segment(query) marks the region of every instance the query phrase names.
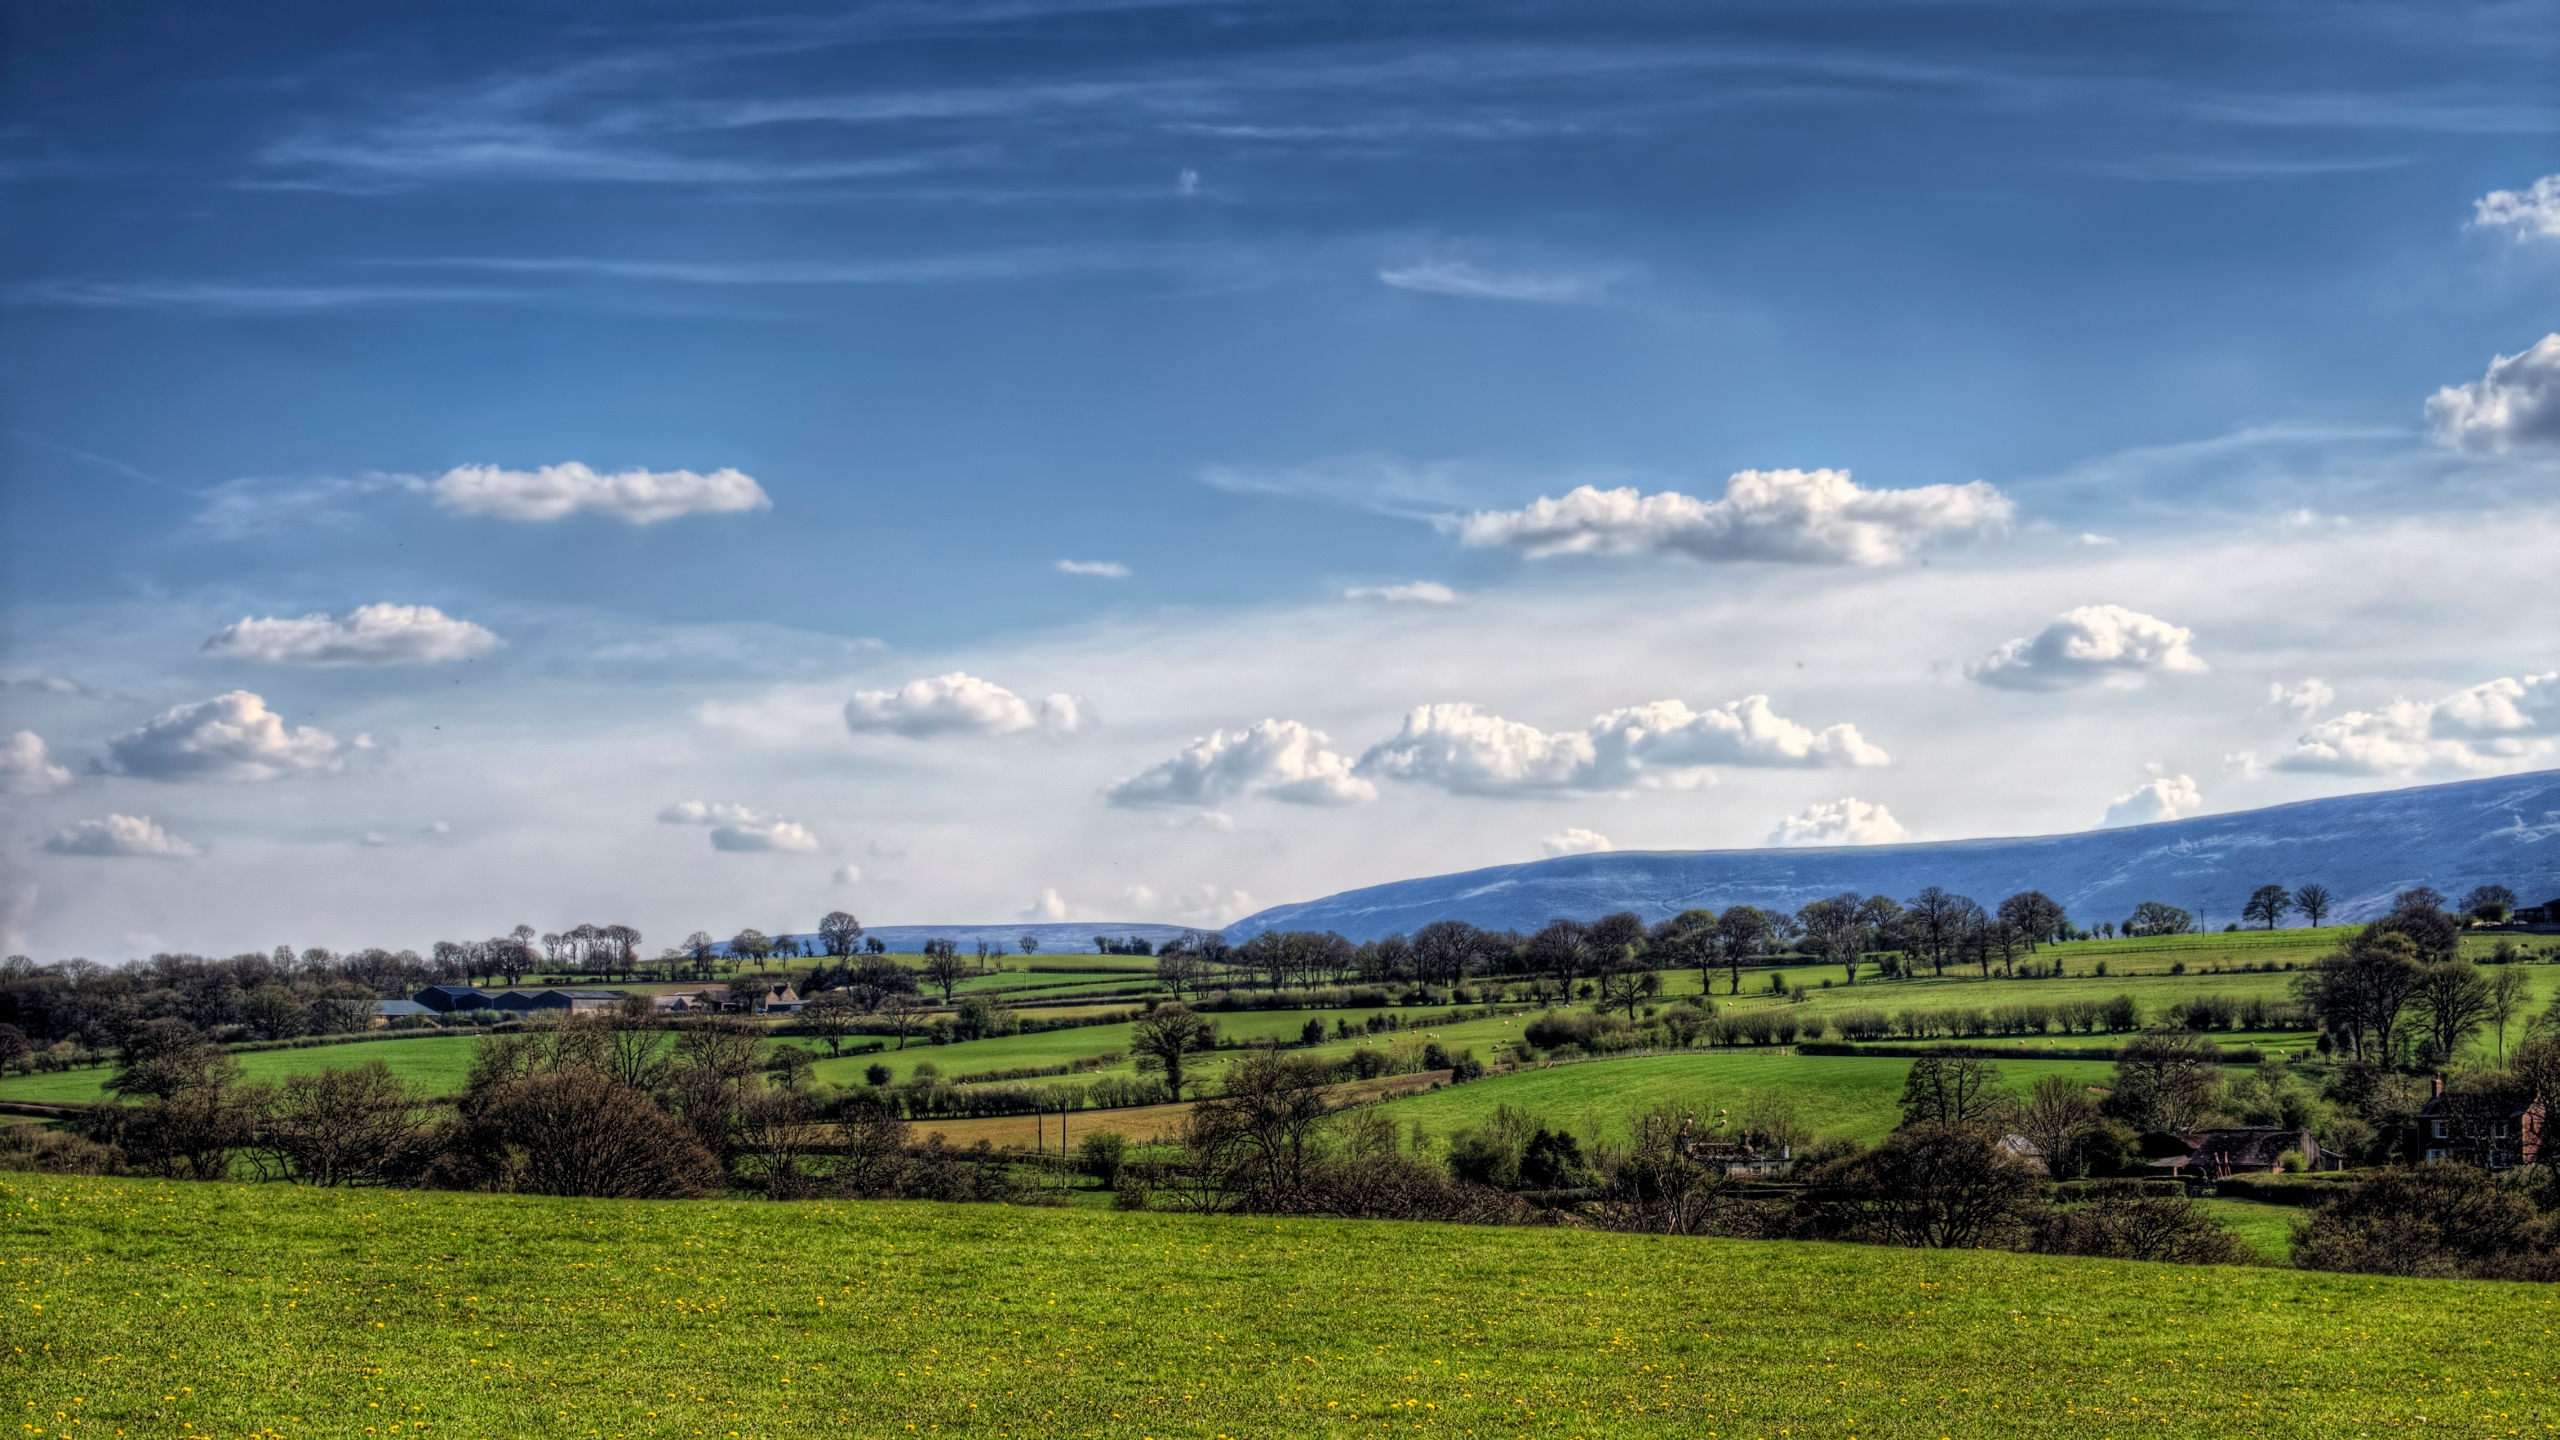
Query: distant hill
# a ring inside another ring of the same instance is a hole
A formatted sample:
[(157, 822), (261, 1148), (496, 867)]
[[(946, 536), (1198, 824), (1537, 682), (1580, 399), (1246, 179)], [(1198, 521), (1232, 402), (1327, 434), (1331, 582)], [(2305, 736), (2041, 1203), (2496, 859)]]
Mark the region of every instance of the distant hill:
[(1265, 910), (1226, 928), (1233, 941), (1272, 929), (1335, 930), (1357, 942), (1455, 917), (1486, 928), (1531, 930), (1558, 916), (1585, 919), (1626, 909), (1655, 921), (1689, 908), (1741, 904), (1789, 912), (1814, 899), (1850, 890), (1904, 898), (1933, 883), (1990, 905), (2019, 890), (2040, 889), (2063, 903), (2078, 923), (2121, 922), (2141, 901), (2159, 900), (2190, 910), (2210, 929), (2237, 919), (2248, 894), (2264, 883), (2321, 882), (2339, 898), (2338, 920), (2361, 920), (2386, 912), (2393, 892), (2426, 883), (2457, 899), (2477, 883), (2503, 883), (2529, 905), (2560, 897), (2560, 770), (2302, 802), (2237, 813), (2069, 835), (1858, 847), (1587, 854), (1386, 884)]
[[(927, 939), (948, 938), (972, 954), (981, 938), (1011, 954), (1019, 954), (1019, 938), (1029, 934), (1037, 940), (1041, 954), (1094, 953), (1093, 938), (1098, 935), (1120, 940), (1135, 936), (1156, 944), (1189, 933), (1187, 927), (1153, 923), (1115, 922), (1019, 922), (1008, 924), (968, 925), (894, 925), (865, 927), (865, 937), (876, 936), (894, 953), (917, 953)], [(814, 951), (819, 937), (812, 932), (790, 937), (807, 942)]]

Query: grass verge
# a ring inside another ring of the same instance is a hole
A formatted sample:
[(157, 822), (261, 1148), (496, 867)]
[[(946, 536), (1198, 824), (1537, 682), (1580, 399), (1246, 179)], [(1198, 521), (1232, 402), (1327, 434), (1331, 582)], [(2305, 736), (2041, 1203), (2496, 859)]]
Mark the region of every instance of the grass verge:
[(1094, 1437), (1513, 1436), (2326, 1436), (2408, 1428), (2459, 1436), (2546, 1432), (2560, 1414), (2560, 1288), (1865, 1248), (1332, 1221), (1283, 1221), (905, 1204), (633, 1203), (0, 1176), (0, 1247), (10, 1404), (26, 1434), (736, 1436), (961, 1434)]

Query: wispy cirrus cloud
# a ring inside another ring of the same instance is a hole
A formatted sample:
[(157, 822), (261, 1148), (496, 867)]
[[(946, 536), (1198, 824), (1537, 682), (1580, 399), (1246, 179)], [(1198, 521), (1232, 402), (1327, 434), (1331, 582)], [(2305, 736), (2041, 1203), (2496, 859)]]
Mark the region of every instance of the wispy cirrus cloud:
[(1605, 297), (1605, 284), (1599, 277), (1556, 272), (1497, 271), (1461, 261), (1424, 261), (1377, 271), (1379, 281), (1392, 287), (1419, 293), (1463, 298), (1550, 304), (1588, 303)]

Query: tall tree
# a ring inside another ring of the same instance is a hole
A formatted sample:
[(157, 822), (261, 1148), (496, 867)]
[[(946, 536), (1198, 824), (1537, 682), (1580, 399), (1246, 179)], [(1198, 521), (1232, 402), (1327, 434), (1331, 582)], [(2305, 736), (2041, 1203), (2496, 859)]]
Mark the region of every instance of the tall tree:
[(2266, 930), (2273, 930), (2294, 906), (2292, 891), (2282, 884), (2267, 884), (2258, 887), (2244, 904), (2242, 915), (2243, 921), (2259, 923)]
[(1186, 1066), (1189, 1055), (1210, 1050), (1215, 1043), (1216, 1023), (1180, 1004), (1161, 1005), (1132, 1022), (1129, 1045), (1140, 1071), (1164, 1073), (1171, 1096), (1177, 1101), (1189, 1079)]
[(1740, 986), (1739, 972), (1744, 961), (1759, 954), (1776, 928), (1769, 913), (1748, 904), (1728, 907), (1717, 919), (1716, 938), (1729, 972), (1732, 993), (1738, 994)]
[[(2297, 974), (2292, 986), (2334, 1036), (2344, 1034), (2355, 1057), (2389, 1063), (2399, 1023), (2424, 974), (2415, 945), (2403, 934), (2371, 925), (2344, 946)], [(2367, 1037), (2374, 1041), (2375, 1053), (2366, 1054)]]
[(2518, 903), (2516, 893), (2507, 886), (2492, 883), (2477, 886), (2465, 896), (2462, 906), (2463, 913), (2475, 919), (2491, 923), (2502, 922), (2514, 911)]
[(2499, 966), (2489, 982), (2489, 1007), (2485, 1015), (2496, 1031), (2498, 1064), (2504, 1066), (2504, 1036), (2507, 1025), (2530, 1004), (2531, 977), (2515, 964)]
[(1958, 932), (1960, 897), (1932, 884), (1906, 901), (1905, 919), (1913, 938), (1935, 973), (1943, 974), (1953, 942)]
[(945, 938), (933, 938), (924, 943), (925, 962), (922, 971), (924, 981), (943, 990), (946, 1005), (951, 1002), (957, 986), (971, 974), (969, 963), (961, 957), (956, 942)]
[(2469, 961), (2455, 960), (2427, 967), (2412, 998), (2426, 1039), (2433, 1046), (2435, 1065), (2450, 1065), (2463, 1041), (2488, 1021), (2493, 1005), (2492, 986)]
[(2314, 882), (2304, 884), (2295, 891), (2292, 898), (2294, 906), (2305, 914), (2307, 924), (2313, 928), (2318, 928), (2335, 903), (2330, 891), (2324, 885)]
[(843, 910), (834, 910), (825, 915), (818, 924), (818, 934), (824, 954), (839, 959), (851, 956), (856, 953), (864, 929), (856, 916)]
[(1914, 1061), (1907, 1075), (1901, 1106), (1904, 1124), (1936, 1123), (1954, 1125), (1987, 1123), (2001, 1114), (2007, 1102), (1996, 1063), (1968, 1056), (1928, 1055)]
[(2042, 892), (2031, 890), (2012, 895), (2001, 901), (1996, 913), (2001, 921), (2016, 928), (2032, 952), (2041, 943), (2060, 939), (2069, 923), (2064, 907)]
[(2177, 1131), (2192, 1129), (2211, 1111), (2220, 1088), (2219, 1049), (2195, 1033), (2170, 1029), (2136, 1037), (2119, 1051), (2113, 1084), (2103, 1108), (2139, 1131)]

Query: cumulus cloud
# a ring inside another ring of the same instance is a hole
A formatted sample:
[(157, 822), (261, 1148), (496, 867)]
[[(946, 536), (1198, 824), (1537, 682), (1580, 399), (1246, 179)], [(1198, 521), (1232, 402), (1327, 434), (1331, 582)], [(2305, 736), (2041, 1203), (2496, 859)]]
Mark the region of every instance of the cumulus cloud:
[(1104, 791), (1107, 803), (1124, 808), (1202, 807), (1257, 795), (1289, 803), (1322, 806), (1354, 805), (1376, 799), (1373, 783), (1353, 774), (1349, 758), (1325, 748), (1330, 737), (1295, 720), (1266, 719), (1236, 733), (1218, 730), (1191, 743), (1174, 756), (1134, 776), (1119, 780)]
[(863, 871), (858, 864), (848, 863), (834, 869), (830, 875), (831, 882), (840, 885), (859, 885), (863, 879)]
[(2280, 683), (2271, 683), (2268, 688), (2267, 703), (2270, 707), (2289, 710), (2299, 719), (2306, 721), (2335, 702), (2335, 690), (2316, 676), (2290, 686)]
[(1562, 831), (1542, 838), (1540, 843), (1545, 855), (1551, 857), (1611, 851), (1614, 847), (1608, 837), (1590, 829), (1579, 827), (1570, 827)]
[(1818, 731), (1775, 714), (1765, 696), (1755, 695), (1697, 712), (1675, 698), (1597, 715), (1583, 730), (1551, 733), (1481, 711), (1467, 703), (1423, 705), (1410, 710), (1399, 734), (1365, 752), (1354, 773), (1436, 784), (1459, 794), (1514, 795), (1546, 791), (1613, 791), (1638, 786), (1683, 786), (1700, 781), (1710, 766), (1781, 767), (1882, 766), (1890, 757), (1846, 722)]
[(427, 487), (439, 505), (461, 513), (528, 522), (551, 521), (581, 512), (608, 516), (636, 525), (647, 525), (690, 514), (714, 514), (770, 509), (772, 500), (754, 479), (730, 467), (706, 475), (686, 470), (654, 472), (638, 468), (604, 475), (581, 463), (574, 462), (526, 471), (471, 464), (451, 469)]
[(1068, 734), (1090, 725), (1091, 715), (1079, 696), (1051, 694), (1036, 708), (1018, 695), (988, 681), (956, 671), (946, 675), (910, 681), (895, 690), (859, 691), (844, 707), (846, 725), (856, 733), (893, 733), (919, 739), (948, 734), (1002, 735), (1041, 727)]
[(2560, 730), (2560, 671), (2493, 680), (2429, 702), (2398, 698), (2374, 711), (2348, 711), (2309, 729), (2275, 765), (2284, 770), (2357, 775), (2405, 775), (2424, 771), (2475, 773), (2505, 770), (2552, 757)]
[(1104, 578), (1126, 578), (1131, 572), (1126, 564), (1114, 561), (1083, 561), (1063, 559), (1056, 562), (1056, 569), (1064, 574)]
[(1554, 304), (1577, 303), (1600, 299), (1604, 287), (1595, 279), (1576, 275), (1492, 271), (1461, 261), (1425, 261), (1410, 265), (1380, 269), (1378, 279), (1391, 287), (1421, 293), (1468, 298)]
[(2475, 202), (2474, 225), (2480, 228), (2511, 228), (2519, 241), (2531, 238), (2560, 239), (2560, 174), (2541, 177), (2523, 191), (2495, 190)]
[(0, 743), (0, 792), (19, 794), (43, 794), (68, 786), (73, 778), (69, 769), (52, 761), (46, 742), (33, 731), (19, 730)]
[(200, 848), (175, 836), (148, 817), (111, 814), (103, 819), (78, 822), (52, 835), (43, 848), (57, 854), (115, 858), (145, 858), (182, 859), (202, 854)]
[(1446, 585), (1427, 581), (1414, 582), (1371, 587), (1351, 587), (1344, 592), (1344, 599), (1351, 601), (1367, 601), (1390, 604), (1446, 605), (1454, 603), (1458, 597), (1456, 592)]
[(357, 608), (341, 620), (317, 613), (299, 618), (243, 618), (204, 641), (201, 653), (270, 664), (316, 667), (379, 666), (437, 663), (470, 659), (489, 652), (501, 643), (495, 634), (475, 623), (447, 616), (435, 607), (374, 604)]
[(1250, 893), (1206, 883), (1164, 894), (1143, 883), (1125, 888), (1122, 896), (1132, 914), (1138, 918), (1202, 926), (1221, 926), (1257, 908)]
[(2495, 356), (2481, 381), (2440, 389), (2425, 405), (2432, 432), (2439, 444), (2468, 452), (2503, 453), (2522, 448), (2560, 446), (2560, 333), (2552, 333), (2520, 354)]
[(109, 739), (108, 754), (116, 771), (140, 778), (172, 782), (213, 780), (264, 781), (342, 769), (339, 740), (315, 727), (288, 728), (259, 695), (239, 689), (201, 702), (174, 706), (143, 725)]
[(1839, 801), (1818, 803), (1782, 820), (1769, 836), (1766, 844), (1779, 847), (1825, 847), (1897, 843), (1907, 838), (1907, 831), (1885, 806), (1846, 796)]
[(818, 849), (818, 837), (807, 827), (772, 813), (746, 806), (720, 802), (686, 801), (665, 807), (657, 816), (660, 823), (709, 826), (709, 840), (714, 849), (732, 852), (777, 852), (806, 853)]
[(1680, 554), (1704, 561), (1758, 560), (1821, 564), (1886, 565), (1943, 536), (2004, 530), (2016, 513), (2014, 503), (1987, 482), (1890, 490), (1859, 487), (1845, 470), (1740, 471), (1730, 476), (1724, 496), (1711, 501), (1672, 491), (1645, 497), (1633, 486), (1605, 491), (1585, 484), (1558, 498), (1540, 498), (1521, 510), (1478, 512), (1457, 523), (1463, 544), (1506, 547), (1533, 558), (1565, 554)]
[(1044, 888), (1022, 912), (1022, 919), (1038, 921), (1062, 921), (1068, 918), (1070, 908), (1056, 888)]
[(2099, 682), (2114, 688), (2135, 688), (2155, 674), (2200, 673), (2209, 668), (2191, 649), (2192, 631), (2157, 618), (2116, 605), (2082, 606), (2066, 612), (2035, 636), (2012, 639), (1966, 670), (1967, 676), (1981, 683), (2008, 689), (2055, 690)]
[(2200, 810), (2203, 802), (2200, 791), (2191, 777), (2183, 774), (2171, 776), (2158, 772), (2156, 766), (2153, 778), (2129, 793), (2115, 798), (2105, 812), (2101, 825), (2108, 828), (2147, 824), (2177, 819)]

